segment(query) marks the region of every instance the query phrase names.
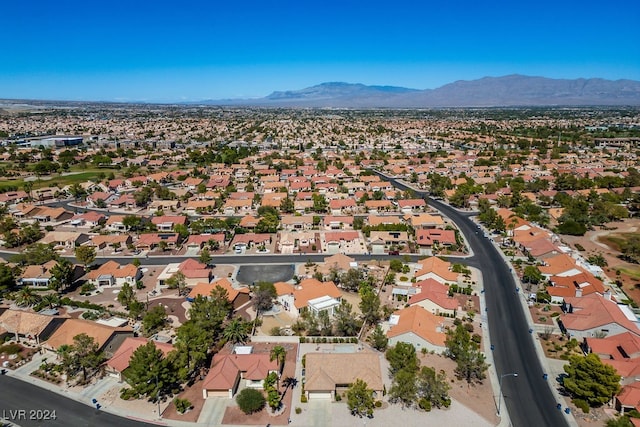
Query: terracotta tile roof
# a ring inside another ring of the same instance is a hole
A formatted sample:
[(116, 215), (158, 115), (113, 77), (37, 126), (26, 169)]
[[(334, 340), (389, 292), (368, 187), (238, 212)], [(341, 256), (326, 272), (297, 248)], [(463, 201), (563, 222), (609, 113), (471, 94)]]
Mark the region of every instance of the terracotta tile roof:
[(605, 290), (604, 283), (591, 274), (586, 272), (582, 272), (578, 274), (570, 276), (552, 276), (548, 279), (552, 282), (553, 286), (547, 288), (550, 295), (563, 296), (577, 296), (575, 291), (579, 290), (582, 296), (589, 295), (595, 293), (604, 294)]
[(416, 241), (418, 245), (425, 246), (432, 246), (436, 242), (443, 244), (449, 244), (451, 245), (456, 243), (455, 232), (452, 230), (430, 229), (417, 229), (416, 232)]
[(617, 304), (597, 294), (592, 294), (582, 297), (569, 297), (565, 298), (565, 302), (573, 307), (573, 313), (569, 313), (561, 314), (560, 318), (567, 329), (579, 331), (584, 331), (614, 323), (619, 325), (635, 335), (640, 335), (640, 331), (635, 323), (628, 319)]
[(87, 275), (88, 280), (94, 280), (103, 275), (111, 275), (117, 278), (136, 277), (138, 273), (138, 267), (132, 264), (128, 264), (122, 267), (117, 261), (109, 260), (103, 264), (97, 269), (90, 271)]
[(91, 321), (87, 320), (70, 318), (66, 320), (51, 336), (46, 342), (47, 346), (52, 349), (57, 349), (64, 344), (73, 345), (73, 338), (81, 333), (85, 333), (93, 338), (98, 344), (99, 348), (102, 348), (115, 332), (132, 332), (132, 329), (128, 327), (114, 328)]
[[(106, 363), (108, 367), (118, 372), (122, 372), (129, 367), (129, 363), (132, 355), (136, 349), (143, 345), (145, 345), (150, 341), (146, 338), (142, 337), (127, 337), (114, 354)], [(166, 357), (168, 353), (174, 350), (174, 346), (168, 343), (154, 342), (157, 349), (161, 350), (164, 356)]]
[(26, 311), (9, 309), (0, 315), (0, 326), (7, 330), (9, 333), (35, 337), (41, 334), (54, 319), (54, 317), (48, 316)]
[(354, 241), (359, 238), (359, 233), (356, 231), (340, 231), (336, 232), (325, 232), (325, 242), (338, 242), (342, 240), (347, 241)]
[(418, 262), (421, 268), (417, 273), (416, 271), (415, 277), (419, 277), (427, 274), (432, 273), (440, 277), (446, 281), (456, 282), (458, 278), (458, 274), (450, 271), (451, 263), (444, 261), (437, 257), (430, 257), (425, 259)]
[(244, 373), (243, 378), (251, 380), (257, 380), (264, 379), (270, 372), (278, 370), (277, 360), (271, 361), (269, 353), (245, 354), (221, 354), (219, 353), (214, 356), (210, 370), (204, 381), (202, 386), (204, 390), (228, 390), (233, 388), (240, 373)]
[(578, 268), (575, 261), (572, 257), (568, 255), (563, 253), (550, 258), (544, 259), (545, 265), (539, 267), (540, 272), (546, 275), (556, 275), (560, 274), (565, 273), (573, 269), (577, 269)]
[(458, 301), (448, 295), (449, 287), (433, 279), (427, 279), (416, 283), (412, 286), (419, 288), (419, 293), (412, 295), (408, 302), (411, 306), (412, 305), (425, 300), (431, 301), (444, 309), (451, 310), (457, 310), (459, 306)]
[(186, 224), (187, 218), (186, 216), (178, 215), (163, 215), (161, 216), (156, 216), (152, 217), (151, 222), (156, 225), (167, 223), (172, 223), (173, 225), (178, 224)]
[(329, 202), (329, 208), (332, 209), (336, 209), (351, 208), (356, 207), (356, 203), (354, 199), (334, 199)]
[(301, 281), (297, 286), (284, 282), (278, 282), (274, 284), (276, 288), (277, 295), (293, 294), (295, 307), (299, 309), (307, 306), (309, 301), (310, 300), (324, 296), (329, 296), (337, 299), (341, 298), (341, 293), (333, 281), (321, 282), (313, 278), (308, 278)]
[(249, 289), (246, 287), (238, 288), (234, 288), (230, 282), (225, 278), (221, 278), (210, 283), (200, 282), (193, 288), (189, 294), (188, 298), (194, 299), (199, 296), (209, 297), (214, 289), (219, 286), (226, 290), (228, 295), (228, 300), (232, 302), (236, 299), (238, 295), (243, 294), (249, 294)]
[[(628, 407), (632, 407), (637, 410), (640, 409), (640, 383), (632, 383), (632, 384), (625, 386), (621, 391), (615, 398), (624, 406)], [(635, 420), (632, 417), (631, 420)], [(639, 422), (640, 420), (635, 419)]]
[(352, 384), (357, 378), (365, 381), (370, 389), (378, 391), (383, 389), (382, 375), (380, 365), (380, 355), (373, 353), (343, 353), (339, 354), (325, 353), (307, 353), (305, 362), (306, 370), (306, 376), (305, 389), (310, 392), (319, 391), (333, 391), (338, 384)]
[(386, 335), (390, 338), (397, 337), (409, 333), (413, 333), (432, 344), (443, 348), (445, 344), (446, 334), (441, 331), (442, 323), (442, 319), (438, 316), (434, 315), (418, 305), (415, 305), (395, 312), (395, 315), (399, 316), (398, 323), (390, 328)]
[(50, 278), (51, 276), (50, 270), (58, 263), (52, 260), (44, 264), (40, 265), (34, 265), (26, 266), (19, 278), (27, 279), (40, 278)]
[(403, 200), (399, 200), (398, 202), (398, 206), (402, 209), (403, 208), (410, 208), (423, 207), (427, 206), (425, 200), (421, 199), (407, 199)]

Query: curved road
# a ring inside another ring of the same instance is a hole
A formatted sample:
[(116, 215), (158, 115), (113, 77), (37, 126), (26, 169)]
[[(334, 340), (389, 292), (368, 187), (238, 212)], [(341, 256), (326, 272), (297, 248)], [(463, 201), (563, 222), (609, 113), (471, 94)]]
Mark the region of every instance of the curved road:
[[(450, 206), (429, 197), (426, 192), (415, 191), (417, 195), (426, 199), (429, 204), (451, 219), (464, 235), (474, 254), (474, 256), (457, 261), (482, 270), (488, 321), (491, 341), (494, 346), (493, 355), (495, 368), (498, 376), (510, 373), (518, 373), (518, 377), (505, 377), (502, 383), (504, 399), (512, 424), (517, 427), (536, 427), (547, 426), (560, 427), (568, 425), (563, 412), (556, 408), (557, 403), (547, 381), (543, 379), (543, 370), (534, 346), (528, 323), (519, 300), (520, 294), (516, 292), (516, 284), (511, 273), (510, 267), (492, 243), (480, 233), (476, 233), (476, 224), (469, 219), (469, 214), (460, 212)], [(407, 189), (408, 187), (394, 179), (384, 176), (398, 188)]]
[(142, 427), (155, 425), (149, 423), (145, 423), (117, 416), (94, 408), (37, 386), (3, 374), (0, 378), (0, 388), (3, 392), (0, 401), (0, 425), (2, 425), (2, 418), (9, 422), (23, 427), (40, 426), (64, 427), (73, 426), (110, 427), (114, 426), (129, 427)]

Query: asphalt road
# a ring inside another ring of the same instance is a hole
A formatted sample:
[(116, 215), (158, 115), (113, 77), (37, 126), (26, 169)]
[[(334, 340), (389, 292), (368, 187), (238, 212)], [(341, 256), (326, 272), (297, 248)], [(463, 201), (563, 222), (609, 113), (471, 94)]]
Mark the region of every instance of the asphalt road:
[(116, 416), (36, 386), (29, 383), (3, 374), (0, 378), (0, 418), (23, 427), (49, 426), (54, 427), (58, 426), (63, 427), (75, 426), (108, 427), (114, 426), (131, 427), (141, 427), (154, 425)]
[[(473, 257), (457, 261), (482, 270), (489, 329), (492, 344), (494, 345), (493, 358), (498, 377), (505, 374), (517, 373), (519, 377), (507, 376), (503, 378), (502, 389), (507, 409), (513, 426), (520, 427), (539, 427), (546, 426), (559, 427), (568, 425), (563, 412), (557, 409), (557, 403), (547, 382), (543, 377), (543, 370), (537, 355), (522, 306), (510, 268), (493, 244), (479, 232), (468, 213), (462, 213), (443, 203), (427, 197), (426, 192), (417, 192), (419, 197), (426, 197), (429, 205), (437, 209), (452, 220), (459, 228), (466, 238), (474, 254)], [(407, 189), (402, 183), (392, 180), (393, 184), (402, 189)]]

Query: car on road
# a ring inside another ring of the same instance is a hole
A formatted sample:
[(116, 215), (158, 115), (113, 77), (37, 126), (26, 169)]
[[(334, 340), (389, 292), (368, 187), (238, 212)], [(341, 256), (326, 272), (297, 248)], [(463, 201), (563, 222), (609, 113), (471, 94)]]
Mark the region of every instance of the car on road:
[(399, 251), (395, 250), (391, 251), (389, 251), (388, 254), (391, 255), (399, 255)]

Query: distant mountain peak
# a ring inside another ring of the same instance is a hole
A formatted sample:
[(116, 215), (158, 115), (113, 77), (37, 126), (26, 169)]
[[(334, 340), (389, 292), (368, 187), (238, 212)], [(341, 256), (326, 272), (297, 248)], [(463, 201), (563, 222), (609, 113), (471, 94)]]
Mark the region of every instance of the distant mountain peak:
[(546, 77), (512, 74), (499, 77), (488, 76), (474, 80), (459, 80), (434, 89), (420, 90), (394, 86), (365, 85), (360, 83), (328, 82), (298, 90), (276, 91), (264, 98), (245, 100), (205, 101), (209, 104), (230, 105), (249, 105), (303, 107), (374, 108), (484, 107), (513, 106), (555, 106), (619, 105), (640, 106), (640, 82), (631, 80), (618, 80), (614, 81), (597, 78), (561, 79), (551, 79)]

